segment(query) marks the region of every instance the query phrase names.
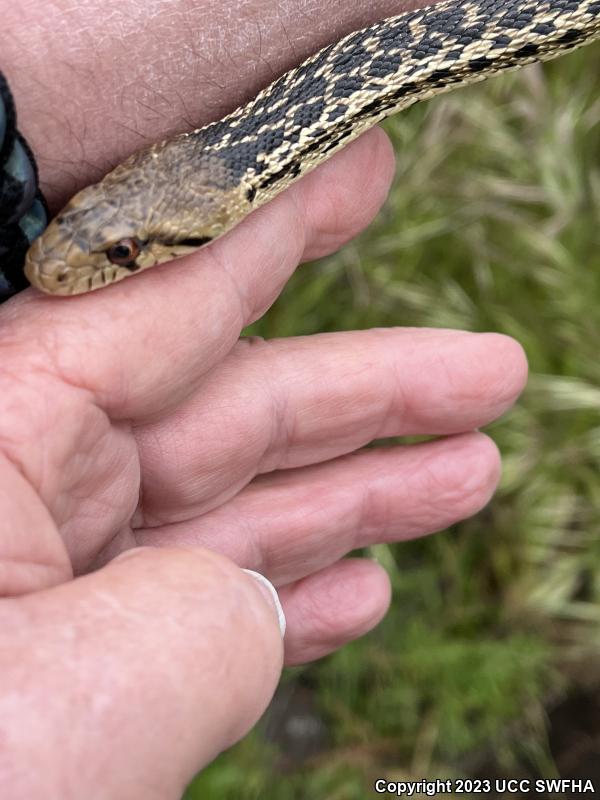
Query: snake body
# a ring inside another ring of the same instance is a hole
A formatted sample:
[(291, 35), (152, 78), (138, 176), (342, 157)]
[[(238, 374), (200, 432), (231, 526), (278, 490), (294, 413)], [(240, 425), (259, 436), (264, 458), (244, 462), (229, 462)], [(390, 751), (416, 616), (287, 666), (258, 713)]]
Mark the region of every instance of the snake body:
[(165, 261), (184, 255), (224, 234), (246, 216), (383, 118), (426, 98), (538, 60), (550, 59), (600, 36), (600, 0), (450, 0), (393, 17), (349, 35), (321, 51), (268, 86), (257, 97), (222, 120), (139, 151), (116, 168), (99, 183), (80, 191), (33, 244), (27, 256), (26, 275), (33, 285), (50, 294), (76, 294), (97, 289)]

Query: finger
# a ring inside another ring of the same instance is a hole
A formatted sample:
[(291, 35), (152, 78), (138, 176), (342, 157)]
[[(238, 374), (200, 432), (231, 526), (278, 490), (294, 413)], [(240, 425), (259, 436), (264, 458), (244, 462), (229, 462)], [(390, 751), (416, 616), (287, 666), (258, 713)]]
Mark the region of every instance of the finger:
[(247, 732), (267, 706), (279, 678), (283, 648), (275, 607), (256, 581), (223, 558), (203, 551), (152, 550), (132, 552), (100, 571), (71, 582), (0, 606), (0, 671), (3, 677), (0, 695), (0, 795), (8, 797), (96, 797), (101, 785), (103, 798), (140, 796), (151, 798), (179, 798), (195, 771)]
[(425, 434), (447, 435), (472, 430), (497, 419), (516, 399), (526, 382), (527, 366), (523, 350), (513, 339), (495, 334), (473, 334), (456, 331), (391, 329), (330, 334), (273, 341), (243, 341), (209, 377), (198, 392), (171, 417), (137, 429), (136, 435), (143, 471), (142, 524), (153, 525), (189, 519), (232, 496), (258, 473), (297, 467), (331, 459), (355, 450), (378, 438)]
[[(223, 358), (237, 340), (243, 327), (266, 311), (304, 255), (323, 252), (357, 233), (374, 215), (385, 198), (392, 172), (391, 146), (380, 132), (370, 132), (267, 206), (257, 210), (236, 229), (203, 251), (90, 295), (59, 299), (26, 292), (12, 301), (11, 313), (5, 315), (3, 338), (20, 342), (18, 353), (20, 365), (57, 374), (63, 381), (92, 393), (94, 400), (113, 416), (130, 418), (153, 414), (177, 404), (190, 393), (213, 364)], [(308, 204), (322, 198), (312, 210)]]
[(0, 454), (0, 564), (0, 598), (31, 592), (57, 584), (72, 577), (72, 569), (65, 545), (48, 510), (17, 468)]
[(375, 562), (363, 559), (345, 559), (323, 570), (281, 589), (279, 593), (284, 606), (288, 625), (285, 644), (285, 662), (289, 665), (305, 663), (322, 657), (369, 632), (380, 622), (388, 609), (391, 597), (390, 581), (384, 569)]
[(410, 446), (373, 449), (311, 467), (279, 472), (257, 479), (227, 504), (195, 520), (136, 531), (136, 539), (141, 544), (198, 544), (216, 549), (244, 566), (265, 574), (277, 585), (284, 585), (325, 568), (356, 548), (382, 542), (409, 539), (437, 531), (474, 514), (487, 504), (499, 480), (500, 462), (497, 448), (489, 438), (478, 432)]
[[(302, 261), (320, 258), (335, 252), (343, 245), (368, 226), (388, 195), (395, 168), (395, 153), (390, 139), (382, 129), (376, 128), (368, 133), (369, 150), (355, 151), (352, 166), (354, 180), (346, 186), (347, 191), (341, 203), (339, 185), (340, 177), (338, 164), (331, 161), (324, 162), (320, 168), (319, 181), (308, 182), (304, 188), (303, 202), (310, 236), (306, 236), (306, 243), (301, 257)], [(366, 177), (366, 183), (361, 185), (360, 180)]]

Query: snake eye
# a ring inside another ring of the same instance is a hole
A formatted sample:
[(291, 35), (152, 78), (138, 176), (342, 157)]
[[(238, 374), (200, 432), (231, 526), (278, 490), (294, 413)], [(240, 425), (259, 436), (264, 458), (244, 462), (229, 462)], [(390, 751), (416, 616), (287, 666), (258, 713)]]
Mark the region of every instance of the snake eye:
[(132, 266), (140, 252), (140, 244), (135, 238), (125, 238), (110, 247), (107, 251), (107, 256), (110, 262), (117, 265), (128, 267)]

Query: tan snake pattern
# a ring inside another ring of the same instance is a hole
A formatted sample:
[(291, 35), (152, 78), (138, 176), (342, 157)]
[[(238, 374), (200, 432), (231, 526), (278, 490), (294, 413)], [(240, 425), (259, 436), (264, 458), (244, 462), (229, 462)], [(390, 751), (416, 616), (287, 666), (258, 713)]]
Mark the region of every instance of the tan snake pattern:
[(321, 51), (268, 86), (257, 97), (222, 120), (153, 145), (131, 156), (97, 184), (81, 190), (30, 247), (25, 269), (29, 282), (46, 293), (62, 295), (77, 294), (97, 289), (208, 244), (357, 136), (384, 118), (420, 100), (534, 61), (552, 58), (600, 36), (600, 0), (450, 0), (393, 17), (349, 35)]

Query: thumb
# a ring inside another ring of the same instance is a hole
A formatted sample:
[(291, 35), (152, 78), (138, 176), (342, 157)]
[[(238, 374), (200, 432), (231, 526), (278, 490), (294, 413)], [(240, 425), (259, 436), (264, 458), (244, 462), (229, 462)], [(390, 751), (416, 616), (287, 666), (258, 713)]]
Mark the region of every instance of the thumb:
[(0, 796), (5, 798), (38, 796), (69, 798), (178, 798), (195, 772), (246, 733), (264, 711), (276, 687), (282, 665), (283, 645), (275, 606), (262, 585), (222, 556), (202, 549), (141, 548), (127, 553), (97, 572), (62, 585), (0, 604)]

